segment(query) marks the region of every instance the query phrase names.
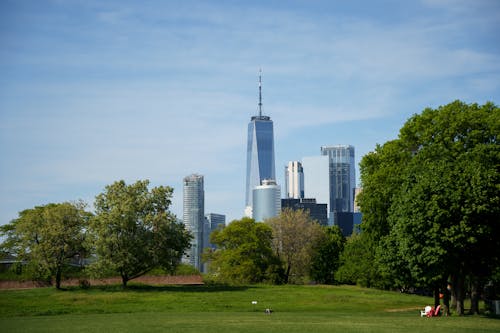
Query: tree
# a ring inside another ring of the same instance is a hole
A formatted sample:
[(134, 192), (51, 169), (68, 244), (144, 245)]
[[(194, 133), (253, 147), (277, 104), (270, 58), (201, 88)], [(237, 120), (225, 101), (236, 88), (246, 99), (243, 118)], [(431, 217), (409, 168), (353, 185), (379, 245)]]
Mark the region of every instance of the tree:
[(210, 242), (216, 245), (216, 249), (212, 251), (206, 251), (204, 255), (204, 259), (209, 262), (209, 268), (211, 272), (217, 280), (225, 282), (242, 283), (254, 283), (266, 281), (279, 282), (281, 278), (281, 274), (279, 268), (279, 261), (272, 252), (272, 229), (267, 225), (263, 223), (258, 223), (252, 219), (246, 217), (240, 220), (234, 220), (226, 227), (222, 229), (216, 230), (210, 235)]
[(285, 283), (291, 282), (295, 283), (300, 282), (309, 275), (311, 268), (311, 264), (314, 253), (315, 246), (323, 236), (323, 232), (320, 225), (310, 218), (308, 212), (301, 210), (294, 210), (287, 208), (281, 212), (278, 216), (267, 220), (266, 223), (273, 229), (273, 248), (276, 255), (281, 259), (284, 264), (285, 276)]
[(91, 214), (85, 211), (83, 203), (64, 203), (56, 204), (52, 203), (44, 206), (40, 206), (20, 212), (18, 217), (9, 224), (2, 226), (0, 232), (6, 239), (2, 245), (2, 249), (15, 255), (19, 261), (27, 261), (28, 270), (34, 279), (49, 279), (54, 275), (56, 288), (60, 290), (63, 270), (76, 255), (83, 256), (85, 252), (84, 247), (85, 230)]
[(343, 250), (340, 256), (340, 266), (337, 272), (337, 279), (340, 283), (347, 284), (357, 284), (366, 287), (378, 287), (382, 285), (378, 274), (374, 249), (371, 239), (365, 234), (359, 234), (355, 233), (348, 237)]
[[(399, 267), (398, 271), (415, 283), (424, 284), (434, 289), (437, 303), (439, 289), (445, 287), (448, 278), (452, 279), (453, 293), (457, 301), (457, 314), (463, 314), (464, 282), (468, 275), (474, 281), (491, 273), (499, 264), (500, 226), (497, 219), (500, 214), (500, 147), (498, 140), (500, 133), (500, 109), (491, 103), (480, 106), (457, 101), (436, 109), (427, 109), (409, 119), (402, 128), (398, 139), (390, 142), (363, 158), (362, 169), (363, 195), (360, 199), (360, 206), (367, 224), (363, 229), (375, 239), (379, 239), (378, 249), (391, 244), (394, 248), (385, 252), (384, 264)], [(376, 197), (381, 188), (391, 188), (385, 196)], [(390, 172), (383, 171), (385, 165)]]
[(90, 229), (92, 237), (90, 241), (96, 253), (97, 260), (92, 267), (93, 272), (111, 271), (121, 275), (123, 288), (127, 286), (128, 281), (145, 274), (154, 268), (160, 267), (172, 272), (180, 262), (182, 256), (189, 247), (191, 237), (182, 224), (177, 223), (175, 217), (169, 210), (173, 189), (167, 186), (161, 186), (148, 189), (149, 181), (145, 180), (128, 185), (122, 180), (106, 186), (105, 191), (97, 196), (95, 202), (96, 216), (91, 220)]
[(320, 239), (317, 244), (313, 245), (313, 249), (315, 253), (312, 259), (311, 266), (311, 270), (310, 274), (312, 279), (320, 283), (327, 284), (333, 284), (337, 282), (335, 276), (337, 271), (340, 266), (340, 254), (342, 253), (346, 240), (338, 226), (332, 226), (330, 227), (324, 227), (323, 230), (324, 234)]

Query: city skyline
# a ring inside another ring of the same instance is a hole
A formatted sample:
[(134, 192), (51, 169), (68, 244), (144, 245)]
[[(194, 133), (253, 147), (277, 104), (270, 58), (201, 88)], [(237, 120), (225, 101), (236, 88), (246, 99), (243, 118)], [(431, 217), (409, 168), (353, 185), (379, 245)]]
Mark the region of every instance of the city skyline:
[(184, 175), (197, 173), (205, 175), (205, 210), (225, 214), (227, 222), (242, 217), (245, 203), (245, 170), (246, 126), (257, 107), (255, 100), (256, 75), (261, 67), (265, 76), (265, 113), (273, 118), (277, 182), (284, 188), (283, 169), (287, 162), (320, 154), (320, 146), (346, 144), (356, 147), (356, 164), (377, 145), (396, 138), (406, 119), (428, 107), (437, 107), (459, 99), (469, 103), (500, 102), (500, 3), (496, 1), (425, 0), (412, 2), (382, 1), (365, 2), (293, 1), (281, 4), (262, 1), (240, 4), (235, 2), (151, 1), (140, 3), (129, 1), (6, 1), (0, 3), (0, 149), (0, 225), (18, 217), (18, 211), (53, 202), (84, 200), (92, 207), (94, 197), (115, 181), (149, 179), (152, 186), (169, 185), (175, 189), (171, 209), (178, 217), (182, 216), (182, 183)]

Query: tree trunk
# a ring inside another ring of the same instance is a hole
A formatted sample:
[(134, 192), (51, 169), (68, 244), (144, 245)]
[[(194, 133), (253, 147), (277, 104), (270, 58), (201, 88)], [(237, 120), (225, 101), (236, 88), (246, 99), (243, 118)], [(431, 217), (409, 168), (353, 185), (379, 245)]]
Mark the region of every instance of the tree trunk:
[(443, 312), (445, 316), (449, 316), (450, 314), (450, 291), (446, 285), (444, 289), (443, 287)]
[(291, 265), (292, 264), (288, 263), (287, 268), (285, 275), (285, 284), (288, 284), (289, 282), (289, 277), (291, 269)]
[(122, 285), (123, 289), (126, 289), (127, 288), (128, 276), (125, 274), (121, 274), (122, 280)]
[(437, 308), (440, 304), (440, 290), (438, 285), (437, 285), (433, 287), (434, 304), (434, 308)]
[(472, 278), (471, 287), (471, 308), (469, 314), (479, 314), (479, 306), (480, 292), (479, 279), (475, 278)]
[(56, 289), (61, 289), (61, 284), (62, 270), (61, 268), (57, 268), (56, 271)]
[(465, 315), (464, 314), (464, 310), (465, 288), (465, 281), (464, 277), (460, 272), (460, 274), (454, 277), (453, 289), (454, 291), (456, 302), (456, 311), (459, 316)]

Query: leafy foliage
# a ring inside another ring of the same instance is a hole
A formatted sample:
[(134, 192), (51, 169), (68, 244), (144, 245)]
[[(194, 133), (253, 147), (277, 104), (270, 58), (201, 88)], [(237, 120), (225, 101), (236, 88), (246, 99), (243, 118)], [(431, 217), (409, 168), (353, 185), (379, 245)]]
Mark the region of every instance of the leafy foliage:
[(191, 237), (182, 224), (177, 223), (174, 215), (168, 210), (171, 203), (172, 188), (162, 186), (148, 189), (149, 182), (145, 180), (128, 185), (122, 180), (106, 187), (104, 192), (98, 195), (95, 202), (96, 214), (90, 225), (92, 237), (89, 242), (94, 248), (98, 261), (90, 268), (97, 274), (108, 271), (120, 274), (125, 288), (127, 281), (145, 274), (156, 266), (172, 272), (180, 262), (181, 257), (189, 246), (189, 242)]
[(2, 246), (2, 250), (14, 254), (20, 262), (26, 261), (27, 265), (25, 269), (32, 278), (38, 280), (49, 280), (55, 275), (56, 288), (60, 288), (60, 283), (64, 269), (75, 256), (81, 256), (85, 255), (84, 244), (85, 232), (91, 213), (85, 212), (83, 203), (62, 203), (60, 204), (50, 204), (25, 210), (19, 213), (19, 217), (8, 224), (0, 227), (2, 235), (7, 237)]
[(273, 233), (273, 248), (275, 253), (282, 261), (284, 265), (285, 275), (285, 282), (299, 283), (304, 281), (308, 277), (311, 270), (311, 263), (315, 254), (315, 244), (318, 244), (324, 235), (320, 225), (310, 218), (308, 212), (301, 210), (294, 210), (287, 208), (281, 212), (278, 216), (267, 220), (266, 223), (271, 226)]
[(444, 284), (449, 276), (455, 279), (454, 292), (458, 299), (457, 312), (463, 313), (463, 283), (466, 275), (483, 276), (490, 274), (500, 264), (500, 223), (500, 147), (498, 140), (500, 133), (500, 109), (491, 103), (480, 106), (457, 101), (437, 109), (428, 109), (408, 120), (401, 130), (398, 139), (377, 147), (376, 151), (365, 156), (361, 164), (363, 192), (360, 198), (360, 206), (363, 213), (363, 229), (372, 239), (376, 240), (383, 270), (393, 272), (393, 278), (398, 276), (401, 283), (418, 283), (435, 287)]
[(217, 281), (237, 283), (253, 283), (266, 281), (279, 282), (282, 274), (280, 271), (279, 259), (273, 254), (272, 247), (272, 229), (267, 225), (263, 223), (258, 223), (254, 220), (249, 218), (242, 218), (244, 219), (232, 221), (227, 227), (217, 230), (211, 233), (210, 241), (217, 246), (216, 250), (207, 249), (204, 255), (204, 259), (209, 262), (210, 271)]
[(380, 281), (375, 263), (375, 258), (374, 245), (370, 241), (369, 237), (365, 234), (361, 234), (353, 233), (347, 240), (343, 250), (340, 256), (340, 266), (337, 273), (337, 278), (340, 283), (347, 284), (356, 284), (365, 287), (370, 287), (379, 286)]
[(317, 243), (313, 246), (315, 253), (312, 259), (311, 266), (311, 278), (317, 282), (324, 284), (333, 284), (337, 282), (335, 275), (340, 265), (340, 255), (343, 251), (346, 240), (338, 226), (332, 226), (328, 227), (324, 227), (323, 230), (324, 234)]

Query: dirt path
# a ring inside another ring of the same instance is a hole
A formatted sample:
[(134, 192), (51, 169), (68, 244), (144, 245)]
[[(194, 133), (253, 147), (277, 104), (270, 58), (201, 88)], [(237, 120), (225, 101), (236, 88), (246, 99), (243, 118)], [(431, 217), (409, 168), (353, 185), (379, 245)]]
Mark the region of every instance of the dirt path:
[[(204, 284), (201, 275), (187, 275), (185, 276), (144, 276), (131, 280), (131, 282), (138, 282), (150, 285), (197, 285)], [(26, 289), (42, 287), (46, 287), (50, 285), (47, 283), (32, 281), (0, 281), (0, 289)], [(112, 278), (98, 279), (89, 279), (90, 284), (94, 286), (96, 285), (121, 284), (121, 278), (117, 277)], [(79, 285), (79, 279), (69, 279), (61, 282), (62, 287), (75, 286)]]

